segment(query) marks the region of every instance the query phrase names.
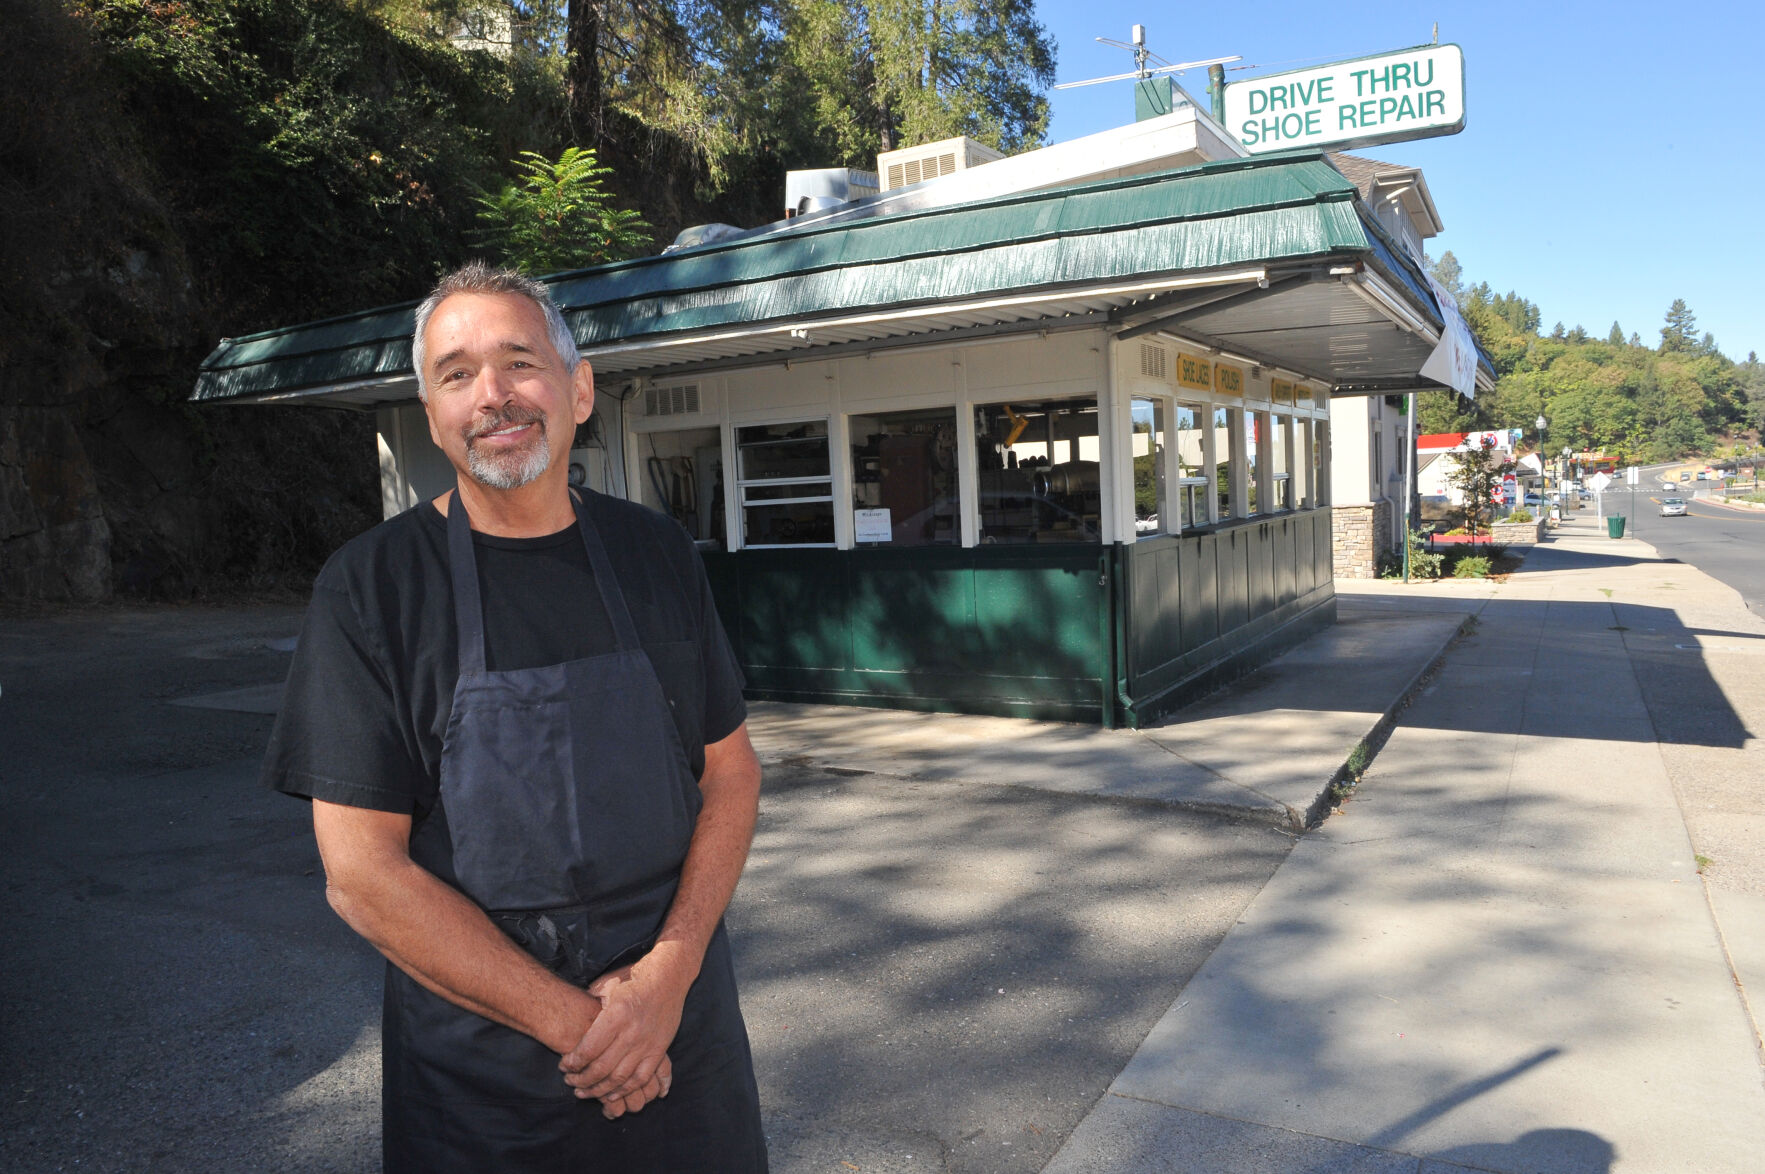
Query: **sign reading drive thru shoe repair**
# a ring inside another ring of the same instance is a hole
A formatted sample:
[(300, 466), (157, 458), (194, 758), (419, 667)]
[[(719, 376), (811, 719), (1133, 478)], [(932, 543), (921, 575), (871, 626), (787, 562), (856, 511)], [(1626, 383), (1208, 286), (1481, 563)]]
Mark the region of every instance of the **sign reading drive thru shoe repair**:
[(1225, 126), (1250, 154), (1314, 146), (1352, 147), (1457, 133), (1465, 126), (1464, 65), (1458, 45), (1423, 46), (1339, 63), (1227, 84), (1224, 94)]

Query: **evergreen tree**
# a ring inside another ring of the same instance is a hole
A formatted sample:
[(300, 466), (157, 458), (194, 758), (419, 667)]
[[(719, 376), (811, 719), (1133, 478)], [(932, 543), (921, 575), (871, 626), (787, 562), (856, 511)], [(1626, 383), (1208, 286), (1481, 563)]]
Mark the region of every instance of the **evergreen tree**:
[(1749, 352), (1747, 360), (1736, 367), (1736, 376), (1747, 398), (1747, 424), (1765, 436), (1765, 365), (1761, 364), (1756, 352)]
[(1683, 299), (1675, 298), (1665, 316), (1665, 323), (1661, 330), (1661, 342), (1659, 348), (1660, 353), (1690, 352), (1695, 349), (1697, 338), (1695, 316)]
[(1481, 445), (1474, 445), (1464, 451), (1454, 452), (1447, 458), (1452, 462), (1446, 473), (1446, 482), (1460, 493), (1462, 500), (1461, 508), (1465, 528), (1473, 538), (1477, 535), (1479, 521), (1492, 511), (1494, 492), (1514, 466), (1495, 449), (1493, 440), (1486, 436)]
[(1625, 337), (1618, 322), (1615, 319), (1606, 341), (1610, 345), (1617, 347), (1621, 347), (1625, 345)]
[(1567, 332), (1566, 338), (1570, 343), (1580, 344), (1588, 342), (1590, 337), (1587, 332), (1579, 323)]
[(778, 16), (786, 47), (777, 87), (780, 110), (794, 112), (800, 120), (781, 136), (781, 149), (795, 149), (787, 165), (873, 165), (877, 152), (965, 134), (1008, 153), (1043, 142), (1050, 112), (1043, 92), (1054, 80), (1054, 47), (1027, 0), (779, 0)]
[(1462, 303), (1465, 292), (1462, 282), (1462, 273), (1460, 264), (1453, 253), (1449, 249), (1437, 260), (1424, 258), (1429, 272), (1438, 283)]

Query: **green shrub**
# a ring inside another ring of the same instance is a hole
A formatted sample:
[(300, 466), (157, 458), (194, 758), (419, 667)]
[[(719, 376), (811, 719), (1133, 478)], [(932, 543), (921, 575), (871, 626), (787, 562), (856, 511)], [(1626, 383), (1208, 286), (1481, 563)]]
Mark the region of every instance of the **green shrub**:
[[(1416, 579), (1438, 579), (1441, 575), (1443, 555), (1425, 550), (1426, 534), (1418, 529), (1409, 533), (1409, 577)], [(1400, 552), (1387, 552), (1379, 557), (1378, 574), (1381, 579), (1401, 579), (1403, 575), (1403, 560)]]
[(1452, 572), (1454, 578), (1485, 578), (1489, 575), (1491, 564), (1491, 558), (1487, 556), (1466, 556), (1457, 560)]
[(1535, 520), (1533, 515), (1527, 508), (1518, 508), (1507, 517), (1506, 521), (1510, 523), (1530, 523)]

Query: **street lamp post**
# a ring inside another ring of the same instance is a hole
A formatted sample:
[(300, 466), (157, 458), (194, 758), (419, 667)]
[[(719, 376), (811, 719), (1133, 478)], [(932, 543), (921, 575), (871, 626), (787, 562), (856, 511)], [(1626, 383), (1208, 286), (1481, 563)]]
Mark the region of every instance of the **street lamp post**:
[(1547, 425), (1547, 419), (1541, 414), (1534, 420), (1538, 433), (1537, 451), (1539, 467), (1540, 489), (1539, 493), (1540, 501), (1539, 508), (1542, 514), (1545, 508), (1545, 495), (1547, 488), (1545, 474), (1545, 432)]

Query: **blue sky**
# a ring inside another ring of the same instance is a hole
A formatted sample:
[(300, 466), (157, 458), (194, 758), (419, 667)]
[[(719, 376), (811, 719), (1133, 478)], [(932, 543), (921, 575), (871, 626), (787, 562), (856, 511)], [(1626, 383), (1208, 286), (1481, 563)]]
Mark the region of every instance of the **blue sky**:
[[(1124, 72), (1133, 65), (1128, 53), (1095, 43), (1096, 35), (1127, 41), (1133, 23), (1145, 24), (1151, 49), (1172, 62), (1241, 53), (1228, 81), (1429, 42), (1436, 20), (1441, 41), (1460, 44), (1465, 55), (1467, 126), (1459, 135), (1356, 149), (1359, 154), (1423, 168), (1446, 230), (1428, 243), (1431, 256), (1452, 250), (1470, 283), (1484, 279), (1501, 291), (1514, 289), (1540, 306), (1545, 330), (1559, 320), (1604, 337), (1615, 320), (1653, 345), (1670, 301), (1682, 296), (1727, 355), (1738, 360), (1765, 348), (1765, 75), (1765, 4), (1691, 0), (1668, 4), (1487, 0), (1480, 3), (1296, 3), (1285, 0), (1178, 6), (1105, 0), (1038, 0), (1038, 16), (1058, 43), (1058, 81)], [(1132, 120), (1132, 83), (1119, 82), (1052, 93), (1051, 141), (1063, 141)], [(1205, 104), (1206, 70), (1194, 70), (1177, 80)]]

